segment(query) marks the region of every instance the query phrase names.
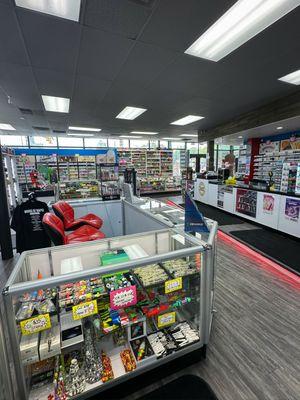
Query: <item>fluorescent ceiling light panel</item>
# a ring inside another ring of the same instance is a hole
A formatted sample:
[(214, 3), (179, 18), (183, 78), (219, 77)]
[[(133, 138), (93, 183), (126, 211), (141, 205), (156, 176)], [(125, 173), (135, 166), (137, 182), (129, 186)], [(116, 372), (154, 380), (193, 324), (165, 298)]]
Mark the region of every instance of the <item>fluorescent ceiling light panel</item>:
[(142, 136), (137, 136), (125, 135), (121, 135), (120, 138), (124, 138), (135, 139), (140, 139), (141, 137)]
[(155, 132), (139, 131), (133, 131), (130, 133), (134, 134), (147, 135), (151, 136), (152, 135), (157, 135), (158, 133), (159, 132)]
[(279, 126), (275, 129), (280, 130), (284, 129), (283, 128), (282, 126)]
[(300, 0), (238, 0), (234, 5), (205, 32), (184, 52), (187, 54), (217, 62), (226, 56), (291, 11), (300, 4)]
[(42, 95), (42, 98), (46, 111), (55, 112), (65, 113), (69, 113), (70, 99), (68, 98), (56, 97), (52, 96)]
[(115, 117), (119, 119), (133, 120), (146, 111), (147, 109), (135, 107), (127, 106)]
[(16, 5), (24, 8), (43, 13), (48, 14), (59, 17), (78, 22), (80, 13), (81, 0), (16, 0)]
[(176, 125), (183, 126), (194, 122), (200, 120), (204, 118), (205, 117), (193, 115), (188, 115), (184, 117), (171, 123), (171, 125)]
[(3, 123), (0, 123), (0, 130), (16, 131), (14, 130), (16, 130), (12, 125)]
[(182, 134), (179, 136), (184, 137), (196, 137), (197, 139), (198, 135), (196, 134)]
[(296, 85), (300, 85), (300, 69), (296, 71), (280, 78), (278, 79), (281, 81), (291, 84)]
[(86, 137), (90, 137), (94, 136), (94, 134), (84, 133), (67, 133), (68, 136), (73, 136)]
[(162, 139), (167, 140), (182, 140), (180, 138), (176, 137), (165, 137)]
[(81, 131), (94, 132), (99, 132), (102, 130), (98, 128), (81, 127), (69, 126), (69, 130)]

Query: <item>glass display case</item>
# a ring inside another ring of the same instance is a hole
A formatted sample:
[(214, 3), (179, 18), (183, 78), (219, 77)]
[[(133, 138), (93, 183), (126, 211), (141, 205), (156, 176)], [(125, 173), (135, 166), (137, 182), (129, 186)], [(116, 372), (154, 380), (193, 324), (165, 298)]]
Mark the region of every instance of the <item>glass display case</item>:
[(215, 226), (208, 241), (203, 241), (178, 229), (167, 229), (112, 238), (94, 242), (30, 251), (22, 254), (7, 283), (3, 295), (6, 317), (6, 325), (8, 329), (16, 378), (15, 383), (16, 399), (37, 400), (85, 398), (187, 353), (204, 349), (209, 340), (212, 306), (212, 294), (213, 288), (211, 267), (214, 254), (212, 245), (216, 235)]

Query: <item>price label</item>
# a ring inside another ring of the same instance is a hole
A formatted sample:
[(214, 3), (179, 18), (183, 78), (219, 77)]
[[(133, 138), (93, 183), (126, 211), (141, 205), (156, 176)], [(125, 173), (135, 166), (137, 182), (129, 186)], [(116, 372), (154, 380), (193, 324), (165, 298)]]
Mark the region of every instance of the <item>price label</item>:
[(116, 290), (110, 292), (110, 307), (114, 310), (135, 305), (137, 302), (136, 286), (134, 285), (128, 287)]
[(178, 278), (170, 280), (165, 282), (165, 292), (166, 294), (169, 293), (183, 289), (182, 288), (182, 277), (178, 277)]
[(73, 316), (74, 321), (75, 320), (79, 320), (81, 319), (92, 315), (98, 313), (98, 311), (97, 300), (94, 300), (86, 302), (73, 306), (72, 308)]
[(174, 311), (175, 312), (166, 313), (158, 316), (158, 328), (162, 328), (166, 326), (168, 326), (175, 323), (176, 321), (176, 312)]
[(32, 318), (21, 321), (20, 324), (21, 331), (23, 335), (29, 335), (40, 332), (41, 331), (46, 330), (51, 328), (51, 321), (49, 313), (45, 314), (44, 314), (33, 317)]

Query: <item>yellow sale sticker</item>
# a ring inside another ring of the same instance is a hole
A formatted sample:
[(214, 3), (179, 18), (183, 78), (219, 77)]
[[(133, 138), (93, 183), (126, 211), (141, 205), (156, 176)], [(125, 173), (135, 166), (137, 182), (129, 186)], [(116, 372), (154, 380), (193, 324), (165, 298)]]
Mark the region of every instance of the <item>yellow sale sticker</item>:
[(176, 321), (176, 312), (174, 311), (175, 312), (171, 312), (160, 315), (158, 315), (158, 328), (162, 328), (169, 325), (174, 324)]
[(165, 284), (165, 292), (166, 294), (169, 293), (182, 289), (182, 277), (178, 277), (178, 278), (166, 281)]
[(23, 335), (30, 335), (41, 331), (46, 330), (51, 328), (51, 321), (49, 313), (45, 314), (44, 314), (33, 317), (32, 318), (21, 321), (20, 324), (21, 331)]
[(92, 315), (98, 313), (98, 311), (97, 300), (94, 300), (82, 303), (81, 303), (72, 307), (73, 317), (74, 320), (78, 320)]

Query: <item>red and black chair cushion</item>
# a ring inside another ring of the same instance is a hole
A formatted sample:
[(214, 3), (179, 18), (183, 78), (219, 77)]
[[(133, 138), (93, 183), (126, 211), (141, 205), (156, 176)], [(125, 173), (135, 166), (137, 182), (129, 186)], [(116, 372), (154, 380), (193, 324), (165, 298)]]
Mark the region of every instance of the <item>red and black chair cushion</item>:
[(103, 224), (103, 220), (99, 217), (94, 214), (90, 213), (79, 218), (75, 219), (74, 216), (74, 210), (71, 205), (64, 201), (59, 201), (52, 205), (54, 212), (63, 222), (64, 226), (66, 230), (73, 230), (80, 227), (84, 225), (88, 225), (93, 227), (99, 230)]

